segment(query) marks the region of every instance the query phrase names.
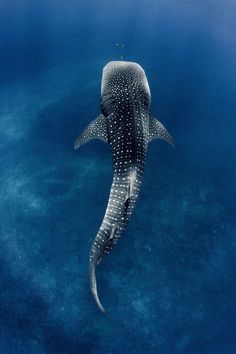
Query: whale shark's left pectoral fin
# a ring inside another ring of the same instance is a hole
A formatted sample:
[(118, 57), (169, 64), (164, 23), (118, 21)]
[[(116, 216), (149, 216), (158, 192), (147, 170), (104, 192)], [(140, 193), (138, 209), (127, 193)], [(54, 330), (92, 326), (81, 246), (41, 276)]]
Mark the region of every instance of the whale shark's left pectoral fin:
[(91, 122), (79, 136), (76, 140), (74, 146), (75, 149), (77, 149), (82, 145), (93, 139), (99, 139), (105, 142), (108, 142), (107, 123), (107, 117), (106, 117), (102, 114), (100, 114), (96, 119)]
[(174, 147), (175, 146), (173, 140), (171, 136), (167, 130), (162, 123), (155, 118), (150, 116), (149, 119), (149, 142), (155, 139), (162, 139), (166, 141), (171, 145)]

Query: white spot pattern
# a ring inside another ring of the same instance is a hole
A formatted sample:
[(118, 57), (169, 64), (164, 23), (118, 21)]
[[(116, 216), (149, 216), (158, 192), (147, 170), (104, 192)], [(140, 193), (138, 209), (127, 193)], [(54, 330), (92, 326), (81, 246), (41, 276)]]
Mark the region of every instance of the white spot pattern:
[(159, 138), (164, 140), (174, 147), (174, 144), (171, 136), (167, 130), (162, 123), (155, 118), (154, 117), (150, 117), (149, 120), (149, 141)]
[(149, 135), (150, 92), (145, 74), (143, 70), (138, 64), (125, 62), (112, 62), (105, 67), (103, 72), (102, 87), (102, 112), (107, 118), (108, 141), (111, 147), (113, 160), (114, 174), (107, 209), (101, 226), (93, 244), (90, 255), (90, 262), (97, 265), (102, 259), (104, 255), (108, 254), (113, 246), (118, 240), (125, 229), (130, 218), (137, 200), (142, 179)]
[(88, 126), (81, 134), (75, 142), (74, 147), (76, 149), (80, 147), (82, 145), (93, 139), (99, 139), (105, 142), (108, 142), (107, 127), (107, 118), (102, 114), (100, 114), (96, 119), (91, 122)]
[(163, 125), (157, 120), (150, 116), (151, 94), (145, 73), (141, 66), (135, 63), (121, 61), (123, 62), (110, 62), (104, 68), (101, 89), (102, 96), (101, 103), (101, 108), (102, 112), (83, 132), (75, 142), (75, 149), (92, 139), (100, 139), (110, 144), (113, 158), (114, 175), (107, 207), (103, 221), (93, 244), (90, 254), (90, 263), (94, 265), (98, 264), (102, 259), (104, 255), (108, 254), (111, 249), (121, 236), (127, 225), (137, 200), (142, 179), (148, 142), (156, 138), (161, 138), (173, 145), (173, 143), (170, 135)]

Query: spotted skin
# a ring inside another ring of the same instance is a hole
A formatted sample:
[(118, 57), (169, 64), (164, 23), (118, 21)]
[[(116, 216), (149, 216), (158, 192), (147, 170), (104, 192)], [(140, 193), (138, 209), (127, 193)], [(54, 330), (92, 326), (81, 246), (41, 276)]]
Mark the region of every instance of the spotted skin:
[(105, 313), (105, 311), (98, 297), (95, 272), (95, 268), (101, 261), (105, 255), (109, 253), (124, 231), (131, 216), (138, 197), (143, 175), (146, 154), (147, 150), (148, 142), (156, 138), (161, 138), (173, 145), (171, 137), (163, 125), (157, 120), (150, 116), (151, 94), (145, 73), (141, 66), (135, 63), (122, 61), (118, 62), (114, 61), (109, 63), (104, 67), (101, 88), (101, 114), (84, 131), (76, 141), (75, 148), (94, 138), (100, 139), (106, 142), (110, 145), (112, 154), (114, 174), (108, 203), (104, 218), (98, 232), (91, 249), (89, 260), (90, 264), (90, 286), (94, 297), (99, 309)]
[(74, 147), (75, 149), (79, 148), (79, 147), (92, 139), (97, 138), (98, 140), (98, 138), (104, 141), (104, 142), (108, 142), (107, 131), (107, 120), (101, 113), (95, 120), (90, 123), (86, 130), (75, 142)]

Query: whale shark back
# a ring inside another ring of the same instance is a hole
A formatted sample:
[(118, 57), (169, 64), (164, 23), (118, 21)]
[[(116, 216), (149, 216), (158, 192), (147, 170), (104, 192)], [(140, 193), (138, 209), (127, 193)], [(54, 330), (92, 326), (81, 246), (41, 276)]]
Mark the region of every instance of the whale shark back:
[(114, 62), (109, 63), (104, 67), (101, 88), (101, 114), (93, 121), (88, 126), (77, 139), (75, 143), (75, 149), (93, 139), (99, 139), (109, 144), (111, 148), (113, 163), (114, 174), (107, 207), (103, 220), (92, 246), (89, 259), (89, 273), (91, 290), (98, 307), (103, 313), (105, 311), (98, 297), (95, 271), (97, 266), (102, 260), (105, 255), (109, 254), (111, 250), (120, 238), (127, 225), (137, 201), (142, 180), (147, 148), (149, 142), (156, 138), (163, 139), (173, 145), (172, 138), (162, 123), (160, 122), (150, 114), (151, 95), (145, 72), (138, 64), (129, 62)]

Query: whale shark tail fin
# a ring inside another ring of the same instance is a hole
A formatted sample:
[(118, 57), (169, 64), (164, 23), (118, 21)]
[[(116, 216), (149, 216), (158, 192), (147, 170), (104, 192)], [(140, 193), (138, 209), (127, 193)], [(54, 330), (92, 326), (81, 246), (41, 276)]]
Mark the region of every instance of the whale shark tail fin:
[(154, 117), (150, 116), (149, 119), (149, 142), (155, 139), (162, 139), (164, 140), (174, 147), (175, 147), (173, 140), (170, 134), (162, 123)]
[(97, 291), (96, 273), (96, 267), (94, 263), (92, 261), (89, 266), (89, 278), (90, 288), (95, 301), (99, 309), (104, 314), (106, 314), (106, 312), (99, 299)]

